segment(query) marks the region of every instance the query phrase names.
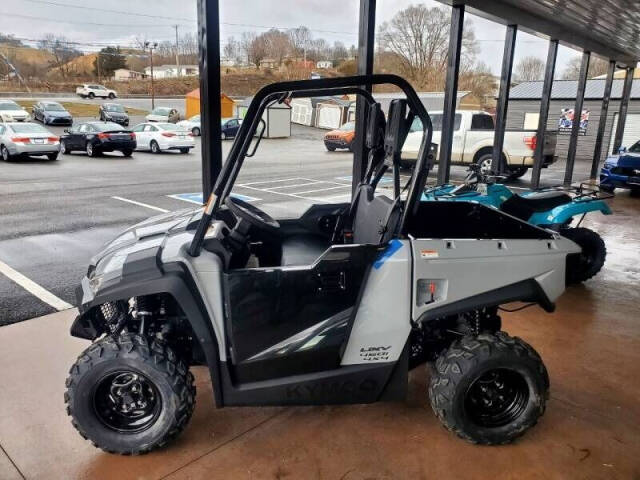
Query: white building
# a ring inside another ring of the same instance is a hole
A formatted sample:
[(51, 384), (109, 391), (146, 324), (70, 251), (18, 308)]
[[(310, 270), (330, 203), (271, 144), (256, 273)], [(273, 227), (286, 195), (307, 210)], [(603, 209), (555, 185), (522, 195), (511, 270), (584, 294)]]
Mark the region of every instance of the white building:
[(145, 73), (135, 71), (127, 69), (116, 69), (114, 72), (114, 81), (125, 81), (144, 78), (147, 76)]
[[(175, 78), (179, 76), (199, 76), (199, 69), (198, 65), (180, 65), (180, 68), (176, 65), (161, 65), (153, 67), (153, 79), (170, 78)], [(151, 67), (145, 67), (145, 74), (149, 76), (151, 75)]]
[(329, 60), (321, 60), (316, 63), (316, 68), (322, 69), (326, 69), (334, 67), (333, 66), (333, 62)]

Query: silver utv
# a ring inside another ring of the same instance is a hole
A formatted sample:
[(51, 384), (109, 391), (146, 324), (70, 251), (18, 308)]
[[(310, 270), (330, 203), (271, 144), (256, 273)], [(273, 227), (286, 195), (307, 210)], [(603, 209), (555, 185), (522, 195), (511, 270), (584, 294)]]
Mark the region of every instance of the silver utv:
[[(544, 410), (550, 382), (541, 359), (530, 345), (501, 331), (498, 306), (512, 301), (535, 302), (548, 312), (564, 289), (566, 256), (580, 251), (572, 241), (480, 204), (451, 202), (419, 202), (433, 158), (431, 120), (410, 84), (392, 74), (278, 83), (265, 87), (255, 96), (206, 206), (154, 217), (127, 230), (93, 258), (79, 291), (80, 312), (71, 329), (72, 335), (93, 341), (70, 370), (65, 398), (73, 423), (82, 435), (109, 453), (144, 453), (166, 444), (185, 428), (194, 409), (195, 387), (189, 366), (206, 365), (210, 371), (216, 406), (363, 403), (404, 397), (409, 369), (427, 361), (432, 362), (429, 396), (434, 411), (446, 427), (474, 443), (493, 444), (509, 442), (533, 425)], [(260, 139), (262, 113), (269, 105), (296, 97), (356, 93), (365, 99), (367, 126), (361, 137), (368, 150), (368, 166), (350, 203), (311, 206), (299, 219), (277, 221), (256, 206), (229, 195), (245, 158), (255, 152)], [(415, 117), (419, 117), (425, 131), (415, 169), (407, 186), (400, 185), (399, 163), (401, 147)], [(386, 118), (369, 93), (359, 86), (391, 83), (404, 91), (407, 99), (393, 100)], [(384, 175), (392, 177), (393, 189), (386, 190), (379, 185)]]

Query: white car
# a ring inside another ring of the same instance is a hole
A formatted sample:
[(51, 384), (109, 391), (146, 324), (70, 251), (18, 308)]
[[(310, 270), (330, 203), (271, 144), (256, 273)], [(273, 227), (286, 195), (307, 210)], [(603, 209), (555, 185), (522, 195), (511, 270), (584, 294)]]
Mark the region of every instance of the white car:
[(180, 115), (177, 109), (168, 107), (157, 107), (151, 111), (145, 118), (147, 122), (155, 122), (176, 123), (179, 119)]
[(107, 89), (105, 86), (96, 84), (84, 84), (76, 88), (76, 94), (83, 98), (88, 98), (92, 99), (96, 97), (100, 97), (112, 99), (116, 98), (117, 94), (115, 90)]
[(188, 119), (178, 122), (177, 125), (191, 131), (194, 136), (201, 136), (201, 122), (200, 113)]
[(194, 148), (195, 144), (193, 136), (191, 132), (175, 124), (162, 122), (152, 123), (147, 122), (135, 126), (132, 130), (136, 136), (137, 145), (136, 150), (149, 150), (153, 153), (158, 153), (169, 150), (178, 150), (182, 153), (189, 153), (190, 149)]
[(22, 107), (15, 102), (11, 100), (6, 100), (0, 99), (0, 121), (5, 122), (21, 122), (29, 120), (30, 117), (28, 112)]

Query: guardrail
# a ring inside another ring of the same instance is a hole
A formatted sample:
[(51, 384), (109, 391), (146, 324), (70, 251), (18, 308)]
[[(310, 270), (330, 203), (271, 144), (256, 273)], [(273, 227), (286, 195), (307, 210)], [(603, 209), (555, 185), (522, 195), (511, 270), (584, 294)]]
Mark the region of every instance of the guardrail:
[[(76, 97), (75, 92), (60, 92), (56, 93), (46, 92), (0, 92), (0, 98), (59, 98)], [(151, 99), (151, 95), (141, 94), (125, 94), (127, 95), (118, 96), (119, 99), (133, 99), (137, 98), (144, 99)], [(184, 99), (186, 95), (156, 95), (154, 99)]]

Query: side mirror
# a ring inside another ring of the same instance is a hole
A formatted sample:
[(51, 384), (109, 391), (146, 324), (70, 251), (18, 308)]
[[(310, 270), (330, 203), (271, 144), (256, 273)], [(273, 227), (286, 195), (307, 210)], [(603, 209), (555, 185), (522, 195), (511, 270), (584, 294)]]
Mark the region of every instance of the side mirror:
[(391, 160), (392, 165), (398, 165), (400, 162), (401, 149), (409, 132), (410, 127), (413, 121), (414, 115), (410, 112), (407, 114), (408, 105), (406, 99), (393, 99), (390, 104), (384, 139), (384, 149), (387, 160)]
[(627, 150), (627, 148), (623, 146), (622, 146), (618, 149), (618, 153), (621, 154), (626, 152)]

